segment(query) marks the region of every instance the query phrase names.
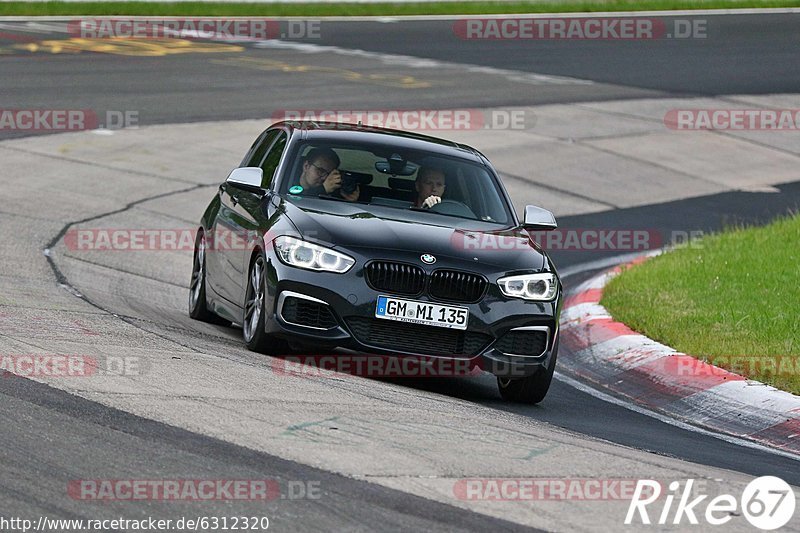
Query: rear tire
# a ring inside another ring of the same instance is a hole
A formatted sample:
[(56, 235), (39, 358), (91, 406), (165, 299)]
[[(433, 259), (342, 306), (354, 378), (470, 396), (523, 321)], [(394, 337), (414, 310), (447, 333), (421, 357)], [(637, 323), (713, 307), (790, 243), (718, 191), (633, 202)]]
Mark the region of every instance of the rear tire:
[(206, 295), (206, 264), (205, 260), (206, 246), (206, 240), (204, 232), (202, 230), (198, 232), (196, 240), (193, 259), (193, 266), (189, 294), (189, 316), (193, 319), (209, 323), (216, 324), (229, 325), (229, 322), (221, 318), (210, 310), (207, 306)]
[(248, 275), (248, 282), (245, 299), (245, 307), (243, 321), (243, 338), (248, 349), (270, 355), (282, 355), (291, 353), (288, 344), (285, 340), (268, 335), (265, 330), (266, 310), (265, 304), (266, 284), (266, 263), (262, 254), (259, 254), (251, 264)]
[(512, 379), (497, 377), (498, 389), (503, 400), (516, 403), (535, 404), (540, 403), (546, 396), (552, 380), (556, 364), (558, 345), (558, 339), (556, 339), (554, 346), (552, 355), (548, 367), (540, 369), (533, 375), (518, 379)]

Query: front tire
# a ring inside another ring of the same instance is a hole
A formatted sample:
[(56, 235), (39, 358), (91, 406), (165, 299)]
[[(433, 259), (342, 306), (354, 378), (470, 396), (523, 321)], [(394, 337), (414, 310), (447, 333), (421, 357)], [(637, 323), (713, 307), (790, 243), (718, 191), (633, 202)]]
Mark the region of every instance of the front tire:
[(503, 400), (511, 402), (529, 404), (536, 404), (543, 401), (549, 389), (553, 376), (556, 364), (558, 345), (558, 339), (555, 340), (554, 346), (552, 355), (548, 367), (540, 369), (533, 375), (518, 379), (513, 379), (497, 377), (498, 389)]
[(248, 276), (248, 282), (245, 299), (245, 307), (243, 321), (243, 338), (248, 349), (258, 352), (272, 355), (289, 354), (290, 350), (286, 341), (268, 335), (265, 330), (266, 310), (265, 304), (266, 284), (266, 264), (263, 255), (259, 254), (251, 265)]

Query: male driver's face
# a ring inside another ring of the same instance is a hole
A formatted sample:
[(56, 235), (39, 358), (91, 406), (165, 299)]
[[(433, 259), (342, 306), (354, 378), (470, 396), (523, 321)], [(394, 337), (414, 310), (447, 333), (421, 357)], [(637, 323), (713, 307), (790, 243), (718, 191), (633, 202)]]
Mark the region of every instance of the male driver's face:
[(416, 189), (418, 193), (418, 197), (423, 200), (433, 195), (441, 197), (445, 190), (445, 177), (442, 171), (431, 169), (423, 169), (423, 173), (416, 182)]
[(300, 184), (304, 187), (308, 188), (322, 185), (322, 184), (329, 173), (336, 168), (335, 162), (325, 157), (320, 157), (313, 161), (306, 161), (303, 165), (303, 171), (300, 180)]

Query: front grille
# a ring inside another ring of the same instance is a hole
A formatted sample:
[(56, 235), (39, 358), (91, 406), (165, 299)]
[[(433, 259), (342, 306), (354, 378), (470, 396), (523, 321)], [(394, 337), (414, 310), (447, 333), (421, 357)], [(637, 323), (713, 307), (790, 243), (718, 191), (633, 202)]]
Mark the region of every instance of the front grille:
[(426, 275), (424, 271), (419, 267), (407, 264), (385, 261), (373, 261), (367, 265), (365, 269), (367, 281), (371, 287), (377, 290), (408, 295), (415, 295), (421, 293), (424, 288)]
[(291, 296), (287, 296), (284, 301), (281, 310), (281, 315), (285, 321), (292, 324), (324, 329), (330, 329), (337, 326), (337, 322), (330, 309), (326, 304)]
[(463, 302), (477, 302), (483, 295), (487, 286), (487, 280), (480, 275), (451, 270), (436, 270), (431, 276), (429, 291), (430, 295), (435, 298), (445, 300)]
[(532, 330), (528, 331), (511, 331), (502, 336), (495, 345), (494, 348), (507, 355), (538, 356), (542, 355), (545, 351), (547, 347), (547, 339), (548, 335), (546, 331), (539, 331)]
[(492, 339), (488, 334), (398, 322), (374, 318), (358, 317), (349, 317), (346, 321), (356, 339), (363, 344), (385, 349), (424, 355), (435, 355), (455, 357), (473, 356), (481, 352), (489, 343)]

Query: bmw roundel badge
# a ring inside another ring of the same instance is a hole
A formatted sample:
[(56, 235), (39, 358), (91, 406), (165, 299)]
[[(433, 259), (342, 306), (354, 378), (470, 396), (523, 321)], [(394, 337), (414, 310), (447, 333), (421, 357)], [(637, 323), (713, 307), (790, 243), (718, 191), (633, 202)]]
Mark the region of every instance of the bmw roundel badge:
[(426, 253), (426, 254), (421, 255), (420, 258), (424, 264), (432, 264), (436, 262), (436, 260), (435, 256)]

